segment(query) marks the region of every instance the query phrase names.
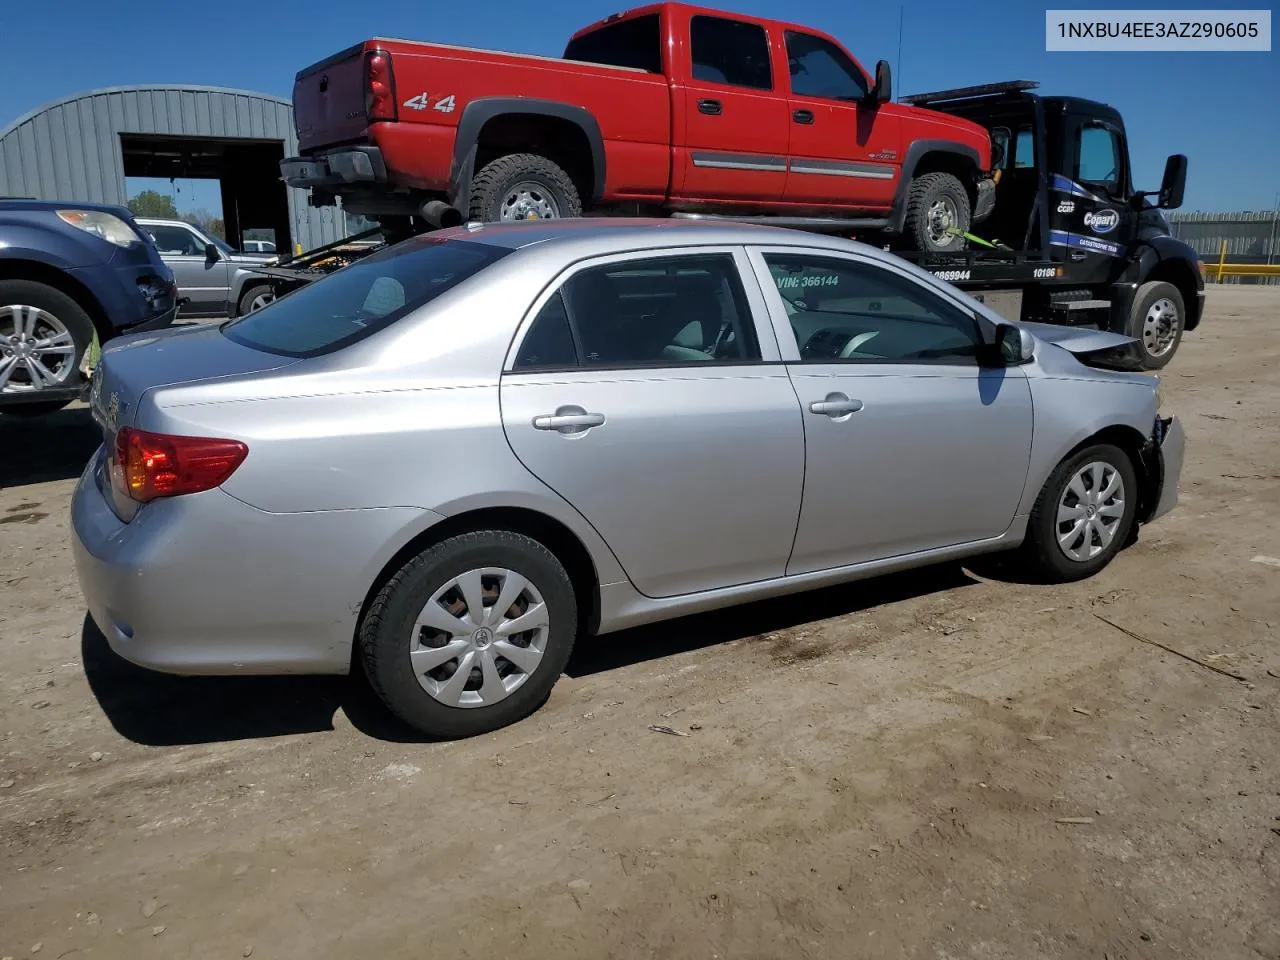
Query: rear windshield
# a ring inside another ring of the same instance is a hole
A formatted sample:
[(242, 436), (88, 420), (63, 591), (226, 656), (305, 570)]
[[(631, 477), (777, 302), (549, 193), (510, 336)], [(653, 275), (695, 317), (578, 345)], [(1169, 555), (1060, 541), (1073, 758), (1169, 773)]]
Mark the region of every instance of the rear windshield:
[(656, 13), (613, 23), (582, 35), (569, 42), (564, 54), (564, 59), (641, 69), (653, 73), (662, 73), (659, 17)]
[(222, 325), (222, 333), (232, 340), (258, 350), (295, 357), (309, 357), (335, 351), (381, 330), (510, 253), (508, 249), (465, 241), (418, 237), (379, 251), (295, 291), (257, 311)]

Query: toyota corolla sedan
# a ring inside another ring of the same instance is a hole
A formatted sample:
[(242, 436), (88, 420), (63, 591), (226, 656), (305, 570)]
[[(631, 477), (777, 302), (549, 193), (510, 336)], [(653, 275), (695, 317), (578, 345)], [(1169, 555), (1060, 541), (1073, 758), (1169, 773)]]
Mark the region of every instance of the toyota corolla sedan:
[(494, 729), (529, 715), (546, 700), (579, 637), (974, 554), (1010, 550), (1047, 581), (1069, 581), (1098, 573), (1144, 524), (1174, 506), (1185, 441), (1179, 421), (1161, 413), (1155, 377), (1096, 366), (1131, 341), (1105, 332), (1011, 323), (920, 269), (866, 245), (773, 228), (665, 221), (563, 221), (459, 227), (395, 244), (234, 322), (127, 338), (105, 350), (90, 400), (105, 441), (79, 480), (72, 507), (77, 572), (92, 616), (119, 655), (154, 670), (190, 674), (345, 673), (358, 663), (393, 713), (429, 736), (451, 739)]

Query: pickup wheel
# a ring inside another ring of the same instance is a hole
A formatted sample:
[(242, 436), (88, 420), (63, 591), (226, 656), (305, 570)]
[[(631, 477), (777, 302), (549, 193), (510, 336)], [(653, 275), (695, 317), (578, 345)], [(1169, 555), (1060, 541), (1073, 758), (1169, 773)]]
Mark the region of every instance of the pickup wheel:
[(928, 173), (914, 179), (909, 187), (905, 223), (905, 231), (915, 249), (928, 253), (948, 253), (963, 250), (967, 244), (963, 234), (971, 228), (971, 210), (968, 195), (959, 179), (948, 173)]
[(581, 216), (582, 208), (577, 188), (562, 168), (548, 159), (539, 155), (526, 153), (503, 156), (485, 165), (473, 180), (470, 208), (470, 218), (484, 222), (549, 219)]
[[(28, 398), (46, 389), (71, 386), (76, 382), (80, 364), (93, 339), (94, 329), (91, 319), (78, 303), (62, 291), (42, 283), (24, 280), (0, 280), (0, 401), (17, 396)], [(32, 415), (51, 412), (66, 404), (28, 402), (21, 405)]]
[(1180, 344), (1185, 322), (1185, 309), (1182, 295), (1173, 284), (1161, 281), (1143, 283), (1136, 291), (1126, 333), (1139, 341), (1139, 356), (1142, 368), (1150, 370), (1163, 368), (1172, 358)]
[(245, 316), (265, 306), (274, 300), (274, 292), (271, 284), (256, 284), (245, 289), (239, 300), (237, 316)]

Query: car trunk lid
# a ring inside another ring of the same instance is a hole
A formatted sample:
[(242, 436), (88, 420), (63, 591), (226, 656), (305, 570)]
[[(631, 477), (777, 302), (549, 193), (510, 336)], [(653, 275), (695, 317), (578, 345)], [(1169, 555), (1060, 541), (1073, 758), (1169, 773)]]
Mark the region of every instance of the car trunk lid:
[(294, 116), (300, 152), (306, 152), (320, 148), (360, 140), (365, 136), (368, 126), (366, 94), (365, 43), (360, 43), (304, 69), (296, 75), (293, 91)]

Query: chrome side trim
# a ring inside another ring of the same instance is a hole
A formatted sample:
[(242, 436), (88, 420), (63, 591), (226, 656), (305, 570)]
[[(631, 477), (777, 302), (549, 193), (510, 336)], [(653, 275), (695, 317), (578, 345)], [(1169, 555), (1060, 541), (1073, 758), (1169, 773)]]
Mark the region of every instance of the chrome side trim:
[(806, 158), (798, 158), (790, 161), (790, 172), (801, 174), (822, 175), (877, 179), (893, 179), (896, 174), (895, 168), (890, 165), (872, 163)]
[(690, 156), (695, 167), (723, 169), (750, 170), (768, 172), (785, 172), (787, 168), (786, 158), (782, 157), (744, 154), (694, 151)]

